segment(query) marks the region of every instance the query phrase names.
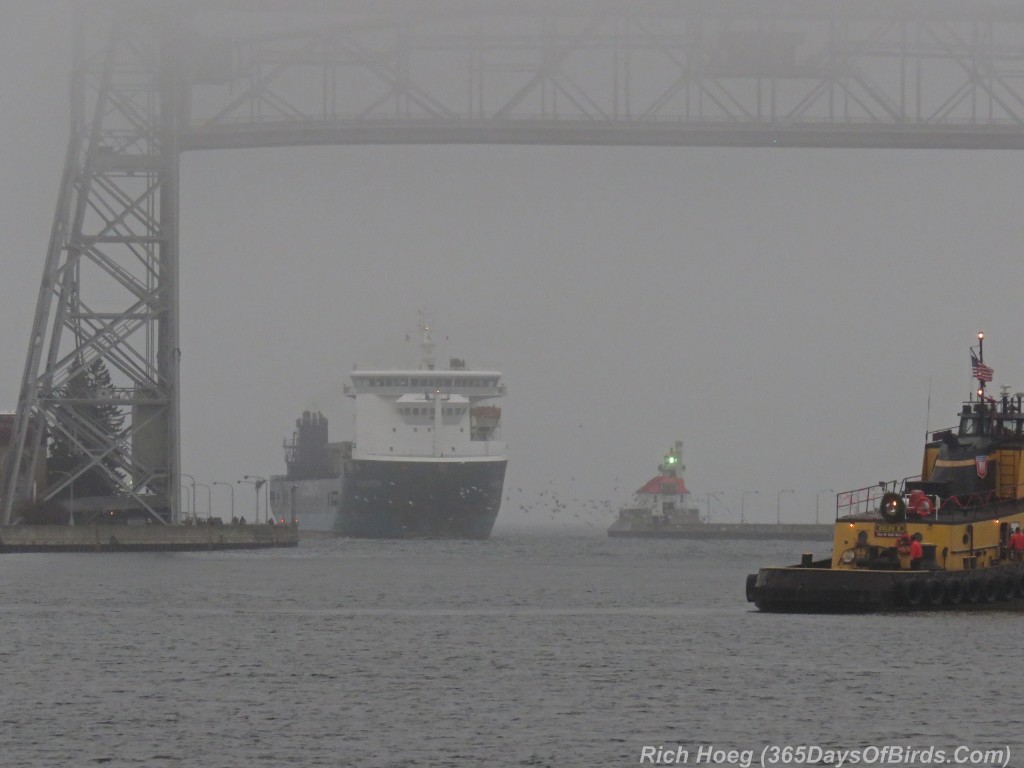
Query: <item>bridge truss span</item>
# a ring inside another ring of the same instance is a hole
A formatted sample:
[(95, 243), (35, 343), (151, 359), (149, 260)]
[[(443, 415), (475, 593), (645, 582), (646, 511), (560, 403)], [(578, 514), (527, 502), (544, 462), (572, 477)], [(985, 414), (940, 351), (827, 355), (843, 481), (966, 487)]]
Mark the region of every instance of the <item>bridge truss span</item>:
[[(16, 522), (22, 507), (64, 497), (87, 482), (160, 523), (178, 519), (180, 478), (178, 280), (178, 164), (181, 151), (331, 144), (491, 144), (1024, 149), (1024, 6), (1014, 0), (342, 0), (114, 0), (78, 5), (69, 145), (3, 477), (2, 523)], [(48, 461), (56, 443), (63, 447), (63, 465)]]

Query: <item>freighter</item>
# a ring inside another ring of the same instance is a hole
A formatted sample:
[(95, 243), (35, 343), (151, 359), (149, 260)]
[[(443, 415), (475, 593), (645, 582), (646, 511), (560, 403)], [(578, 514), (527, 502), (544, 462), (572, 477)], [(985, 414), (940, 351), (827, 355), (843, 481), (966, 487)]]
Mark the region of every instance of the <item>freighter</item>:
[(996, 397), (989, 396), (986, 386), (994, 372), (984, 363), (983, 334), (979, 334), (977, 350), (971, 349), (972, 375), (978, 380), (978, 388), (961, 408), (958, 426), (934, 432), (925, 446), (921, 475), (838, 494), (832, 556), (816, 560), (811, 552), (803, 555), (799, 565), (762, 568), (746, 580), (747, 599), (763, 611), (794, 612), (852, 612), (1018, 606), (1024, 597), (1024, 460), (1024, 393), (1011, 394), (1007, 387)]
[(288, 475), (271, 478), (270, 497), (275, 516), (297, 520), (301, 530), (331, 530), (343, 536), (375, 538), (488, 538), (500, 509), (507, 461), (506, 446), (501, 437), (501, 409), (493, 402), (507, 393), (499, 370), (470, 369), (462, 359), (452, 358), (446, 368), (436, 367), (430, 325), (421, 322), (421, 358), (418, 368), (375, 369), (356, 368), (344, 393), (355, 400), (355, 440), (350, 443), (327, 443), (327, 421), (319, 414), (304, 414), (291, 443), (285, 443)]

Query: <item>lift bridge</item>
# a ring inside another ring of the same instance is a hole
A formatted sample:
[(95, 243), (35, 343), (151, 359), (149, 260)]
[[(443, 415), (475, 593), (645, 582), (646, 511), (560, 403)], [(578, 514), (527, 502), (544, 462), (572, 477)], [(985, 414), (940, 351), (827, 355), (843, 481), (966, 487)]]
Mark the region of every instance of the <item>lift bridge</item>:
[[(1024, 148), (1024, 3), (1015, 0), (162, 0), (77, 4), (74, 34), (70, 138), (3, 478), (2, 523), (17, 522), (20, 505), (44, 503), (97, 470), (109, 481), (112, 497), (163, 524), (179, 520), (179, 154), (191, 150), (335, 144), (501, 144), (984, 149)], [(58, 439), (77, 457), (70, 471), (46, 471), (48, 444)], [(101, 362), (109, 377), (104, 386), (75, 386), (83, 371)]]

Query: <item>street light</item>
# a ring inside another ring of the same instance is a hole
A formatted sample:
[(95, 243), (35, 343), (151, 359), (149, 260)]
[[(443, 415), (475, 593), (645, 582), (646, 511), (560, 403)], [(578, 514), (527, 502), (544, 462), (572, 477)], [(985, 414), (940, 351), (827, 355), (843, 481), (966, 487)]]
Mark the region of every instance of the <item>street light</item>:
[(777, 495), (777, 525), (781, 523), (781, 495), (785, 493), (795, 493), (794, 489), (785, 489), (779, 491)]
[(820, 498), (820, 494), (825, 493), (833, 494), (835, 490), (831, 489), (823, 489), (818, 491), (817, 490), (816, 501), (816, 519), (815, 517), (816, 524), (820, 524), (819, 514)]
[(208, 523), (212, 515), (212, 490), (210, 485), (205, 483), (197, 483), (196, 485), (206, 488), (208, 497)]
[(715, 492), (707, 494), (706, 501), (707, 507), (706, 522), (711, 523), (710, 512), (710, 503), (712, 498), (720, 496), (723, 492)]
[[(260, 489), (267, 483), (266, 478), (259, 476), (244, 475), (242, 480), (237, 481), (240, 483), (245, 482), (250, 483), (254, 485), (256, 500), (256, 517), (255, 522), (259, 524), (259, 495)], [(269, 508), (266, 504), (268, 515), (269, 513)]]
[(744, 509), (745, 497), (748, 495), (754, 495), (758, 494), (758, 490), (752, 491), (746, 491), (742, 493), (741, 500), (741, 524), (745, 524), (745, 514)]
[(212, 485), (223, 485), (229, 488), (230, 493), (231, 505), (231, 515), (230, 519), (233, 523), (235, 516), (234, 486), (227, 482), (221, 481), (212, 481)]
[(185, 519), (187, 520), (191, 513), (191, 501), (189, 493), (189, 485), (181, 480), (179, 490), (185, 490), (186, 512)]
[(185, 473), (179, 473), (180, 476), (189, 478), (191, 482), (192, 495), (191, 500), (192, 517), (197, 519), (196, 500), (196, 483), (195, 479), (192, 475)]

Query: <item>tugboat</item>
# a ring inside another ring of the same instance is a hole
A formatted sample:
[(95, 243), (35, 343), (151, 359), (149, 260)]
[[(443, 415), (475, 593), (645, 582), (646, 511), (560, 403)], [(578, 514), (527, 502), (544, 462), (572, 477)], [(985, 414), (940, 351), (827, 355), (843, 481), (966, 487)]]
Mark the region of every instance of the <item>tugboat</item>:
[(1006, 387), (996, 399), (987, 394), (986, 385), (993, 379), (993, 369), (984, 364), (983, 333), (979, 333), (977, 347), (971, 347), (972, 374), (979, 386), (962, 407), (957, 427), (934, 432), (925, 446), (921, 475), (838, 494), (832, 557), (819, 560), (805, 552), (799, 565), (763, 568), (747, 577), (746, 598), (764, 612), (866, 612), (1011, 606), (1024, 596), (1024, 532), (1024, 392), (1011, 395)]

